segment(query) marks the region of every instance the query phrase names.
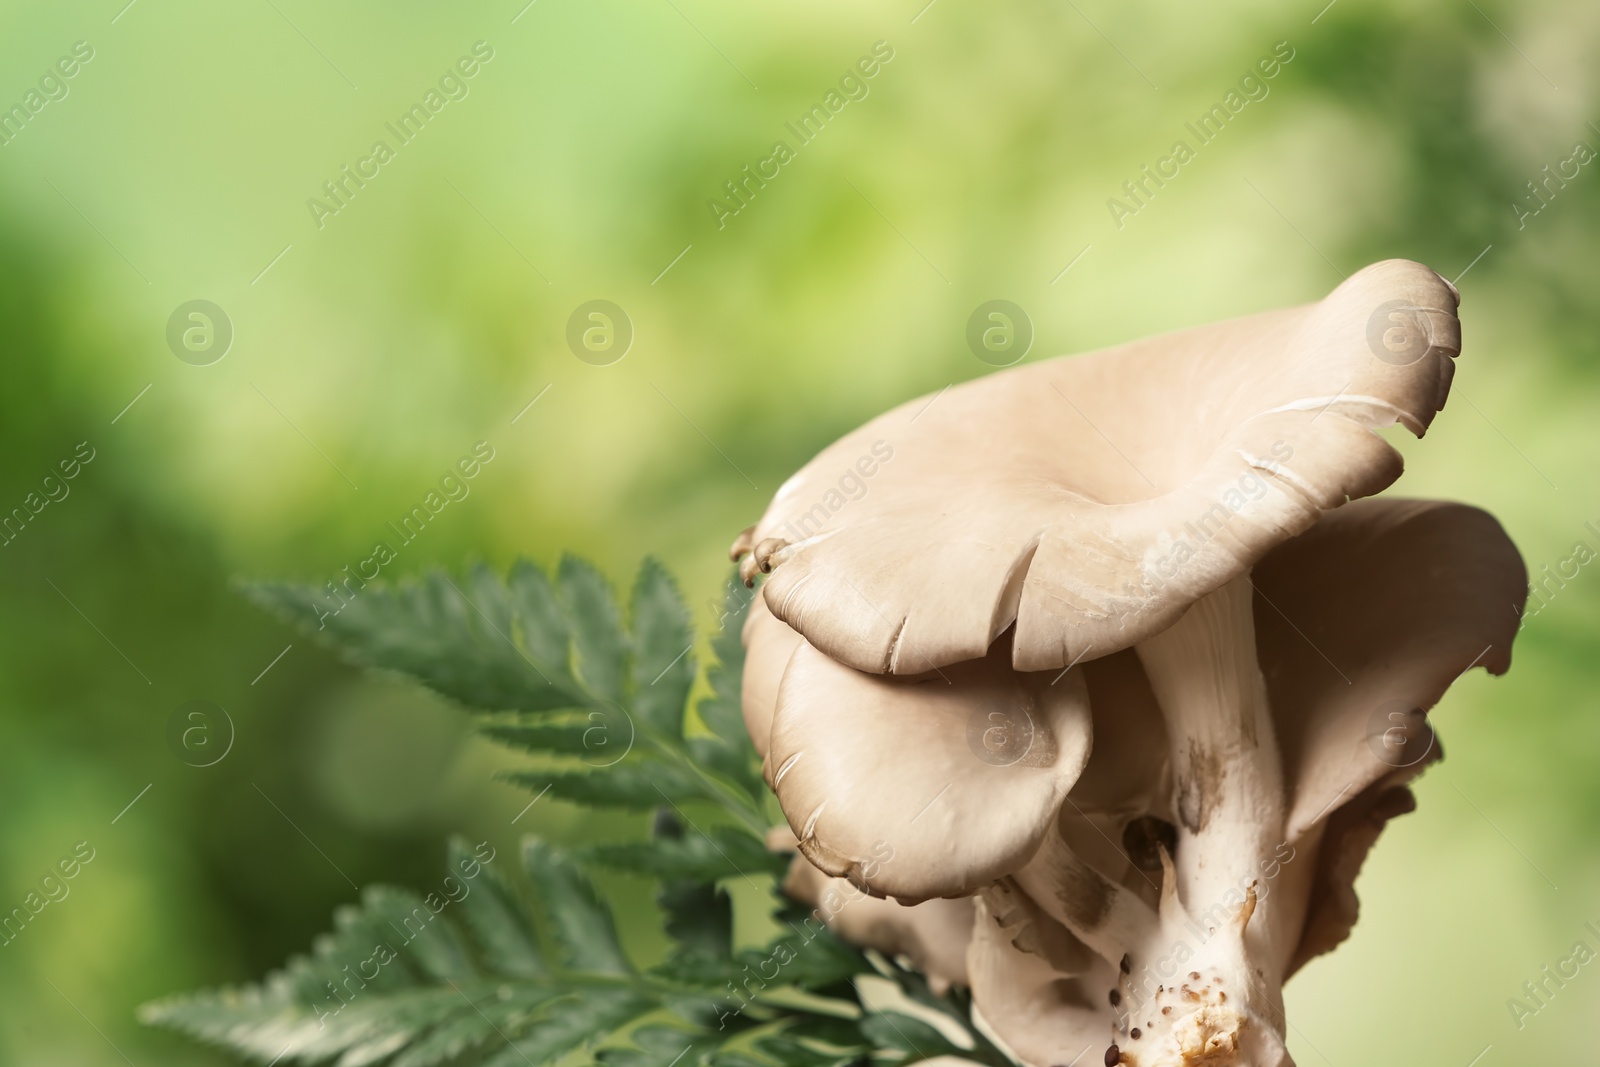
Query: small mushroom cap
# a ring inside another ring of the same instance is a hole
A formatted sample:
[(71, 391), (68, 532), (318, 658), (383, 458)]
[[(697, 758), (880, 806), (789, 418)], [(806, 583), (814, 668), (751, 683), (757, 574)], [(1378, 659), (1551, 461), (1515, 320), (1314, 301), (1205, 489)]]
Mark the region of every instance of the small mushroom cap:
[(1425, 715), (1459, 676), (1477, 666), (1497, 675), (1507, 671), (1528, 587), (1522, 558), (1498, 521), (1480, 509), (1449, 502), (1387, 498), (1357, 502), (1324, 517), (1315, 527), (1271, 552), (1254, 570), (1258, 655), (1268, 687), (1290, 800), (1286, 840), (1297, 847), (1320, 832), (1303, 934), (1287, 962), (1289, 972), (1343, 941), (1356, 921), (1358, 904), (1352, 883), (1387, 820), (1414, 809), (1415, 802), (1405, 785), (1443, 755)]
[[(967, 958), (975, 1008), (1009, 1052), (1023, 1062), (1041, 1067), (1100, 1062), (1100, 1053), (1112, 1038), (1104, 1000), (1106, 991), (1117, 987), (1119, 976), (1114, 965), (1093, 957), (1078, 974), (1066, 975), (1042, 955), (1018, 946), (1029, 942), (1028, 929), (1034, 922), (1050, 923), (1047, 918), (1026, 921), (1020, 925), (995, 916), (987, 901), (980, 903)], [(1083, 1055), (1093, 1046), (1094, 1057)]]
[[(836, 442), (782, 486), (747, 542), (756, 548), (746, 567), (772, 572), (763, 592), (769, 609), (827, 655), (862, 671), (913, 675), (980, 656), (1014, 623), (1013, 663), (1020, 670), (1054, 669), (1117, 651), (1167, 627), (1194, 601), (1245, 571), (1271, 548), (1312, 525), (1321, 513), (1390, 485), (1403, 469), (1399, 455), (1371, 430), (1398, 422), (1420, 436), (1445, 400), (1459, 346), (1456, 291), (1433, 271), (1417, 263), (1395, 259), (1364, 268), (1321, 302), (1151, 338), (1096, 353), (1013, 368), (898, 407)], [(852, 501), (839, 493), (840, 473), (870, 469), (867, 493)]]
[(1343, 796), (1348, 798), (1429, 756), (1430, 735), (1421, 717), (1467, 669), (1480, 666), (1497, 676), (1507, 671), (1527, 592), (1527, 573), (1519, 552), (1495, 518), (1480, 509), (1453, 502), (1389, 498), (1352, 503), (1270, 554), (1255, 570), (1258, 655), (1267, 684), (1292, 804), (1287, 824), (1290, 841), (1304, 833)]
[(1366, 858), (1390, 820), (1416, 810), (1416, 800), (1409, 787), (1382, 782), (1372, 785), (1327, 816), (1306, 901), (1303, 925), (1297, 944), (1280, 946), (1290, 950), (1283, 971), (1286, 980), (1314, 957), (1332, 951), (1351, 934), (1359, 914), (1359, 902), (1354, 885)]
[(1023, 865), (1035, 851), (1088, 758), (1092, 725), (1081, 671), (1026, 674), (1013, 671), (1003, 642), (987, 657), (917, 678), (895, 678), (855, 671), (803, 643), (793, 653), (779, 687), (766, 764), (767, 775), (803, 854), (828, 875), (846, 878), (876, 894), (911, 900), (962, 896)]

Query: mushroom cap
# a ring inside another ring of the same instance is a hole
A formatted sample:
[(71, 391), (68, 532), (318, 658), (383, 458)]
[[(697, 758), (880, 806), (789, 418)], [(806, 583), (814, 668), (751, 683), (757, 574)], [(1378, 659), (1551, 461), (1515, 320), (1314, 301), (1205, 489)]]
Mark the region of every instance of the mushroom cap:
[[(920, 677), (874, 676), (838, 663), (802, 641), (792, 653), (779, 685), (765, 768), (802, 854), (828, 875), (845, 878), (875, 894), (913, 900), (966, 895), (1023, 865), (1036, 849), (1089, 757), (1091, 731), (1087, 692), (1081, 671), (1022, 673), (1012, 670), (1004, 641), (987, 657)], [(763, 640), (782, 639), (769, 630)]]
[(1028, 908), (1025, 898), (998, 916), (994, 907), (1011, 896), (1005, 893), (1000, 900), (991, 892), (979, 903), (967, 959), (975, 1009), (1009, 1054), (1027, 1064), (1048, 1067), (1061, 1064), (1098, 1062), (1110, 1033), (1104, 1006), (1105, 991), (1117, 986), (1116, 967), (1089, 954), (1081, 966), (1063, 966), (1042, 948), (1044, 943), (1073, 938), (1069, 932)]
[[(1431, 270), (1411, 261), (1390, 260), (1364, 268), (1320, 302), (1168, 334), (1093, 353), (1013, 368), (898, 407), (832, 444), (781, 487), (759, 523), (735, 548), (754, 545), (753, 566), (772, 571), (763, 596), (772, 613), (832, 659), (869, 673), (916, 674), (983, 656), (1001, 633), (1014, 626), (1013, 663), (1019, 670), (1046, 670), (1115, 652), (1167, 627), (1193, 602), (1246, 570), (1276, 545), (1311, 526), (1323, 512), (1385, 488), (1402, 472), (1401, 456), (1371, 430), (1398, 422), (1420, 437), (1445, 401), (1459, 345), (1456, 290)], [(841, 472), (873, 470), (858, 500), (840, 494)]]
[(1285, 839), (1293, 846), (1321, 830), (1303, 933), (1287, 965), (1290, 972), (1344, 940), (1358, 917), (1353, 880), (1388, 819), (1412, 811), (1416, 804), (1406, 784), (1443, 756), (1427, 714), (1456, 679), (1476, 666), (1498, 676), (1508, 670), (1528, 587), (1523, 559), (1499, 522), (1481, 509), (1451, 502), (1388, 498), (1357, 502), (1324, 517), (1315, 527), (1270, 553), (1254, 570), (1258, 655), (1266, 681), (1290, 800)]
[(1527, 594), (1527, 573), (1518, 550), (1493, 515), (1472, 506), (1444, 501), (1388, 498), (1352, 503), (1268, 555), (1254, 571), (1258, 656), (1267, 684), (1289, 793), (1288, 840), (1304, 835), (1330, 805), (1433, 756), (1421, 717), (1466, 670), (1479, 665), (1495, 676), (1506, 672)]

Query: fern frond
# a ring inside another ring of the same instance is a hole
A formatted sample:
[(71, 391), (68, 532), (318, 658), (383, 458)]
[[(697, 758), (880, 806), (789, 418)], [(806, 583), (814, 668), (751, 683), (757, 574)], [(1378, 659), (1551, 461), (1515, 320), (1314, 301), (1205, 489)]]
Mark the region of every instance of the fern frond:
[[(706, 697), (687, 715), (695, 671), (689, 614), (672, 580), (657, 563), (645, 561), (632, 588), (626, 624), (608, 585), (594, 567), (568, 556), (551, 575), (519, 561), (503, 579), (481, 566), (457, 578), (439, 571), (401, 585), (321, 590), (281, 585), (253, 585), (248, 595), (363, 665), (408, 676), (469, 709), (488, 738), (532, 755), (533, 764), (505, 777), (519, 785), (584, 805), (656, 811), (650, 839), (599, 843), (568, 850), (530, 836), (512, 861), (457, 837), (448, 844), (449, 873), (427, 894), (375, 885), (334, 915), (334, 929), (257, 985), (170, 998), (144, 1006), (140, 1018), (259, 1062), (346, 1067), (538, 1067), (583, 1056), (612, 1067), (895, 1067), (946, 1053), (1000, 1067), (1010, 1062), (973, 1027), (965, 995), (935, 996), (921, 975), (839, 941), (816, 917), (779, 899), (777, 938), (762, 948), (735, 947), (731, 880), (775, 886), (792, 858), (766, 849), (765, 787), (739, 711), (743, 651), (737, 635), (750, 594), (730, 580)], [(653, 880), (671, 948), (665, 961), (643, 969), (628, 954), (589, 868), (614, 869)], [(869, 1009), (855, 982), (869, 972), (889, 976), (918, 1015)], [(683, 804), (711, 805), (705, 825), (691, 820)]]

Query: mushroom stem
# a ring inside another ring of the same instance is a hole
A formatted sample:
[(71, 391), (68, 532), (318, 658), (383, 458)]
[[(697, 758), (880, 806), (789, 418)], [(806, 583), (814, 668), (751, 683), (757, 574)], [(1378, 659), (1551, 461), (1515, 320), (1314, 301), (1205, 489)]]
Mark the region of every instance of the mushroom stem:
[[(1272, 1065), (1287, 1062), (1282, 1043), (1281, 972), (1270, 938), (1274, 900), (1258, 887), (1282, 839), (1285, 818), (1281, 763), (1256, 650), (1251, 581), (1244, 574), (1197, 601), (1171, 628), (1135, 646), (1167, 724), (1173, 775), (1173, 807), (1178, 816), (1176, 854), (1167, 870), (1162, 911), (1163, 938), (1172, 942), (1165, 958), (1184, 957), (1176, 995), (1169, 984), (1157, 1002), (1168, 1008), (1166, 1033), (1154, 1035), (1157, 1048), (1169, 1041), (1176, 1055), (1144, 1062)], [(1149, 996), (1139, 970), (1161, 961), (1136, 959), (1129, 999)], [(1196, 1041), (1213, 1058), (1191, 1058), (1191, 1045)], [(1192, 971), (1203, 977), (1185, 983)]]
[(1284, 815), (1281, 765), (1263, 677), (1257, 661), (1250, 580), (1246, 574), (1197, 601), (1172, 627), (1136, 647), (1167, 724), (1174, 779), (1174, 807), (1178, 817), (1179, 844), (1175, 861), (1184, 904), (1191, 908), (1220, 899), (1231, 890), (1239, 893), (1263, 871), (1254, 861), (1269, 855), (1282, 838)]

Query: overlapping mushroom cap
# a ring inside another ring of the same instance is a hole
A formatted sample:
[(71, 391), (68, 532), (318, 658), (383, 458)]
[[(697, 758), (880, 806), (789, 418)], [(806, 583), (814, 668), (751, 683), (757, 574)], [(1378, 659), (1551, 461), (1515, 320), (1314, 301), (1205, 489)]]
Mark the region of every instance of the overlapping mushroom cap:
[[(1321, 512), (1387, 487), (1402, 472), (1401, 458), (1372, 429), (1398, 423), (1420, 437), (1445, 401), (1460, 343), (1454, 287), (1421, 264), (1392, 259), (1363, 269), (1319, 303), (1196, 328), (1081, 356), (1018, 367), (900, 406), (838, 440), (786, 482), (737, 550), (752, 550), (744, 572), (772, 571), (763, 593), (769, 609), (826, 655), (865, 672), (912, 674), (984, 656), (1000, 633), (1014, 626), (1013, 663), (1020, 670), (1045, 670), (1116, 651), (1168, 626), (1191, 602), (1249, 568), (1268, 548), (1309, 527)], [(885, 451), (893, 458), (879, 464), (862, 499), (829, 507), (842, 472)]]
[[(1089, 1033), (1126, 1064), (1287, 1064), (1278, 984), (1299, 965), (1343, 940), (1356, 916), (1352, 879), (1386, 819), (1411, 808), (1407, 782), (1440, 754), (1423, 716), (1455, 677), (1474, 666), (1504, 672), (1527, 584), (1519, 555), (1491, 516), (1463, 505), (1397, 500), (1360, 501), (1400, 475), (1400, 457), (1372, 431), (1397, 422), (1420, 436), (1444, 402), (1459, 346), (1455, 290), (1425, 266), (1392, 260), (1363, 270), (1321, 302), (996, 374), (892, 411), (831, 446), (782, 488), (760, 523), (734, 545), (747, 573), (772, 572), (746, 623), (745, 717), (802, 854), (821, 871), (905, 902), (972, 895), (980, 900), (966, 961), (978, 1008), (1023, 1061), (1069, 1060)], [(866, 495), (837, 507), (824, 490), (866, 454), (877, 464)], [(883, 914), (864, 938), (924, 938), (945, 924)]]

